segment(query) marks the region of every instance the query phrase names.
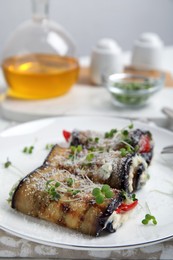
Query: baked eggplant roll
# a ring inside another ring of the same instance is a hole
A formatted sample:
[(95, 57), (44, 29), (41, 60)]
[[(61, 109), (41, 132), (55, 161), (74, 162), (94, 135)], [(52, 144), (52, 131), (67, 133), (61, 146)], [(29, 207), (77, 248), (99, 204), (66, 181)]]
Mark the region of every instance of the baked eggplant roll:
[(131, 193), (141, 188), (146, 182), (148, 178), (148, 166), (144, 158), (140, 154), (132, 153), (126, 153), (126, 150), (117, 151), (111, 150), (109, 152), (105, 151), (95, 150), (94, 152), (90, 152), (88, 149), (84, 149), (80, 146), (67, 148), (60, 147), (59, 145), (55, 145), (50, 152), (44, 163), (61, 169), (65, 169), (76, 175), (82, 176), (85, 175), (95, 183), (107, 184), (111, 187)]
[(89, 131), (91, 130), (83, 131), (75, 130), (71, 132), (65, 131), (63, 131), (63, 134), (66, 140), (69, 144), (71, 146), (77, 146), (81, 145), (85, 148), (89, 149), (90, 150), (99, 149), (103, 149), (109, 151), (110, 149), (115, 150), (120, 150), (120, 149), (129, 147), (143, 156), (146, 161), (148, 165), (150, 164), (153, 156), (153, 151), (154, 145), (151, 132), (142, 130), (140, 129), (130, 129), (134, 126), (130, 126), (121, 130), (113, 129), (108, 132), (104, 133), (100, 133), (95, 131)]
[(49, 221), (54, 223), (80, 232), (92, 236), (99, 236), (102, 231), (115, 232), (128, 217), (128, 208), (131, 209), (137, 204), (137, 200), (127, 198), (123, 193), (115, 189), (111, 189), (108, 185), (101, 185), (93, 183), (87, 176), (80, 176), (71, 174), (70, 172), (64, 169), (59, 169), (51, 166), (43, 165), (22, 179), (13, 192), (11, 203), (11, 207), (22, 213), (34, 217)]

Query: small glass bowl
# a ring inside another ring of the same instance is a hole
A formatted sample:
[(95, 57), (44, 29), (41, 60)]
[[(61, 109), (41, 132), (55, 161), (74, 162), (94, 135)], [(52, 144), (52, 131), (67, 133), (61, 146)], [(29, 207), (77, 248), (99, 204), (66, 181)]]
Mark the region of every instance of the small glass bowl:
[(108, 90), (111, 95), (113, 103), (116, 105), (120, 106), (137, 107), (145, 105), (148, 101), (153, 95), (154, 94), (163, 88), (165, 79), (165, 74), (162, 72), (151, 77), (142, 75), (126, 73), (122, 73), (112, 74), (106, 77), (104, 77), (104, 83)]

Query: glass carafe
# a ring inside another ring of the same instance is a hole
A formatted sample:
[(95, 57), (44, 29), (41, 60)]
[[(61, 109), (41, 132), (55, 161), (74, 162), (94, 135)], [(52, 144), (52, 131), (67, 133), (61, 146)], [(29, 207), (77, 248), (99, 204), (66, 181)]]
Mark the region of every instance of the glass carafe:
[(26, 99), (39, 99), (55, 97), (65, 94), (77, 80), (79, 69), (79, 65), (77, 59), (74, 57), (75, 53), (75, 46), (68, 33), (59, 25), (53, 22), (48, 19), (49, 0), (32, 0), (32, 9), (33, 13), (31, 21), (27, 21), (21, 25), (17, 29), (10, 38), (5, 47), (3, 54), (2, 68), (8, 87), (8, 95), (14, 97)]

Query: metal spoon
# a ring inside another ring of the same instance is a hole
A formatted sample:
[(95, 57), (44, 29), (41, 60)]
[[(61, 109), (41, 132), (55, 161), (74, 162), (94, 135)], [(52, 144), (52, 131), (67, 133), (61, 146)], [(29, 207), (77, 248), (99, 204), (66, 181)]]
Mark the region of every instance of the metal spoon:
[(162, 112), (168, 117), (172, 119), (173, 119), (173, 109), (172, 108), (164, 107), (163, 106), (162, 111)]

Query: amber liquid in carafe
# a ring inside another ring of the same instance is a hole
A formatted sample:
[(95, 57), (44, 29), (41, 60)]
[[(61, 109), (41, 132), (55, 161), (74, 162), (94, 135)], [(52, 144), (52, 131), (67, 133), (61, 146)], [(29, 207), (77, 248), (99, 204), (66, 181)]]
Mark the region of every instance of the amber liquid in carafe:
[(56, 55), (40, 54), (29, 54), (31, 55), (17, 56), (11, 57), (4, 60), (2, 66), (5, 78), (9, 87), (9, 95), (14, 97), (28, 99), (36, 99), (49, 98), (59, 96), (65, 94), (77, 80), (79, 69), (79, 65), (77, 59), (69, 57), (64, 57)]

